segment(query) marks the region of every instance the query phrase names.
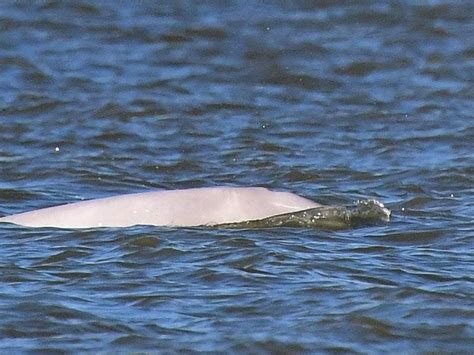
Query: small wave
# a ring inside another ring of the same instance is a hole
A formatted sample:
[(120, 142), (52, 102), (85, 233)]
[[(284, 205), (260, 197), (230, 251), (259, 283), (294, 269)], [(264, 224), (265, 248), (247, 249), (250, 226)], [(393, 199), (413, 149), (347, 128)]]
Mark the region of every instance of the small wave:
[(217, 225), (217, 227), (228, 228), (254, 228), (277, 227), (293, 227), (316, 228), (330, 230), (346, 229), (347, 228), (380, 224), (390, 221), (391, 210), (385, 208), (383, 204), (376, 200), (358, 201), (354, 206), (324, 206), (301, 211), (273, 216), (264, 219), (247, 221), (243, 222)]

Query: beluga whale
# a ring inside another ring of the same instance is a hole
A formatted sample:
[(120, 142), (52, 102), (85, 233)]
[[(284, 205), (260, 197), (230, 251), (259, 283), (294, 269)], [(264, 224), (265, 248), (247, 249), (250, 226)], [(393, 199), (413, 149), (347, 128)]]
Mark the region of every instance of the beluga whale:
[(285, 226), (294, 227), (311, 227), (325, 229), (338, 229), (371, 224), (389, 222), (390, 212), (382, 203), (375, 200), (360, 201), (351, 206), (326, 206), (289, 192), (274, 191), (261, 187), (228, 187), (224, 186), (173, 190), (161, 190), (121, 195), (77, 202), (20, 213), (0, 218), (0, 223), (10, 223), (31, 228), (46, 227), (72, 229), (86, 228), (127, 227), (138, 225), (177, 227), (257, 228)]

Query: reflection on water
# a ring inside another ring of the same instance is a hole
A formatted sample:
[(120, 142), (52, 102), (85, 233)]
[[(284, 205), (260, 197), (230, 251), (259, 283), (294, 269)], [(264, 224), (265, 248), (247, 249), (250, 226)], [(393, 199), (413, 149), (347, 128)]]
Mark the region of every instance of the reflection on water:
[(157, 188), (172, 189), (208, 186), (262, 186), (296, 193), (329, 206), (352, 206), (358, 200), (377, 199), (391, 210), (390, 222), (332, 231), (313, 228), (199, 228), (183, 229), (144, 227), (74, 231), (24, 228), (8, 225), (0, 226), (0, 347), (5, 353), (66, 351), (175, 352), (201, 351), (235, 353), (379, 352), (402, 353), (425, 352), (468, 353), (474, 348), (473, 231), (473, 73), (474, 39), (471, 35), (474, 11), (472, 1), (383, 2), (229, 2), (206, 4), (189, 1), (156, 2), (28, 1), (1, 1), (0, 7), (0, 215), (88, 199)]

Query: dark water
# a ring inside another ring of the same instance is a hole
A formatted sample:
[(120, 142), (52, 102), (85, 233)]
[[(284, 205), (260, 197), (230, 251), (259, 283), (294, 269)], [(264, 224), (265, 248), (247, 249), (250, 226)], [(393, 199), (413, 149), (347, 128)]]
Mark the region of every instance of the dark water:
[(474, 6), (471, 1), (327, 1), (229, 2), (79, 1), (1, 1), (0, 7), (0, 215), (85, 199), (158, 188), (170, 189), (218, 185), (261, 186), (294, 192), (326, 204), (346, 204), (371, 197), (382, 201), (392, 210), (392, 221), (387, 225), (337, 231), (302, 228), (235, 229), (177, 229), (144, 227), (77, 231), (0, 226), (0, 347), (2, 352), (105, 351), (276, 353), (334, 352), (377, 353), (470, 353), (474, 348), (474, 119)]

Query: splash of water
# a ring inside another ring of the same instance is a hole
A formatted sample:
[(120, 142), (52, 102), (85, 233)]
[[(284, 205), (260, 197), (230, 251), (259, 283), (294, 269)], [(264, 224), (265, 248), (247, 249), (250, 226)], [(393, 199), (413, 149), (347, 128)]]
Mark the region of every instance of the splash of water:
[(391, 211), (385, 207), (383, 204), (376, 200), (358, 201), (355, 205), (349, 206), (324, 206), (291, 213), (278, 215), (259, 220), (254, 220), (237, 223), (223, 224), (216, 226), (220, 228), (254, 228), (277, 227), (292, 227), (315, 228), (331, 230), (335, 230), (386, 223), (390, 220)]

